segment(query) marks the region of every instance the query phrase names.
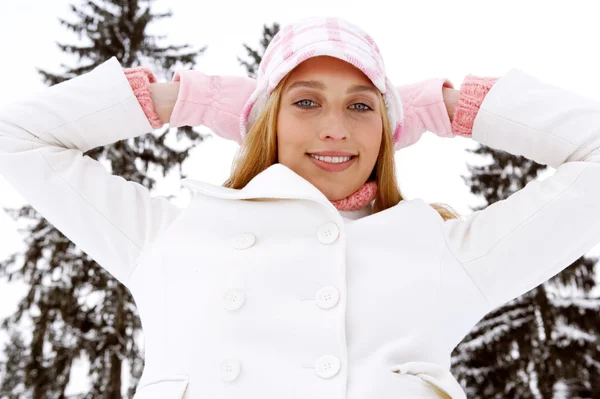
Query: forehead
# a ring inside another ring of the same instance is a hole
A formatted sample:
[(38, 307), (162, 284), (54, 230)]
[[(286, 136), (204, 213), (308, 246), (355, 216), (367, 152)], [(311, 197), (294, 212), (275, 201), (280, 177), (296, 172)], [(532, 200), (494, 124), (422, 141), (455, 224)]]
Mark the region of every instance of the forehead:
[(341, 79), (348, 80), (348, 84), (360, 83), (365, 85), (374, 86), (369, 78), (359, 69), (348, 62), (334, 57), (326, 56), (318, 56), (307, 59), (294, 68), (290, 73), (285, 86), (288, 87), (298, 80), (322, 80)]

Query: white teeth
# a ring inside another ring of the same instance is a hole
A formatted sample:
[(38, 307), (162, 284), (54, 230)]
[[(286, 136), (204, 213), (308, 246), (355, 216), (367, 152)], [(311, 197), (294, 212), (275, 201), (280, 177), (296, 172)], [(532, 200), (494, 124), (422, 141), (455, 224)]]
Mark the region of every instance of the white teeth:
[(341, 163), (349, 161), (352, 157), (339, 157), (321, 156), (310, 154), (308, 154), (312, 157), (319, 160), (330, 163)]

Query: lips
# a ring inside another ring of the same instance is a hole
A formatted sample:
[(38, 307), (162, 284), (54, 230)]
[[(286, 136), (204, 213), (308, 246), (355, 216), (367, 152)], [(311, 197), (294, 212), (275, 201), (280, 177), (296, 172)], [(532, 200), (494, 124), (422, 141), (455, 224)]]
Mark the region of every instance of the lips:
[[(352, 158), (345, 162), (337, 163), (333, 163), (322, 161), (312, 157), (308, 154), (306, 155), (310, 160), (311, 162), (321, 169), (330, 172), (339, 172), (343, 171), (347, 169), (356, 161), (357, 157), (352, 154), (345, 155), (346, 156), (352, 156)], [(322, 153), (315, 153), (315, 155), (328, 156), (337, 156), (339, 157), (344, 155), (322, 155)], [(336, 154), (342, 154), (341, 152)]]

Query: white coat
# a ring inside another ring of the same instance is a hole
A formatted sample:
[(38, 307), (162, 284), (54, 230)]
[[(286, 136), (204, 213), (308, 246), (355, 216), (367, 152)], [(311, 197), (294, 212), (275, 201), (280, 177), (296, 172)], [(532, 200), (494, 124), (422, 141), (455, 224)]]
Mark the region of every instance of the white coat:
[(555, 174), (542, 181), (534, 181), (513, 195), (465, 218), (446, 221), (422, 199), (405, 200), (385, 211), (351, 220), (339, 213), (318, 189), (286, 167), (277, 163), (254, 178), (244, 189), (235, 190), (187, 179), (183, 184), (195, 193), (188, 207), (180, 209), (163, 197), (152, 197), (145, 187), (110, 174), (103, 165), (81, 152), (153, 131), (115, 57), (91, 71), (0, 109), (0, 173), (40, 214), (131, 290), (138, 306), (145, 338), (145, 367), (135, 399), (195, 399), (256, 398), (267, 399), (466, 398), (462, 389), (450, 372), (450, 352), (486, 313), (554, 276), (600, 241), (600, 115), (600, 103), (541, 81), (518, 69), (510, 69), (489, 91), (474, 122), (473, 140), (556, 168)]

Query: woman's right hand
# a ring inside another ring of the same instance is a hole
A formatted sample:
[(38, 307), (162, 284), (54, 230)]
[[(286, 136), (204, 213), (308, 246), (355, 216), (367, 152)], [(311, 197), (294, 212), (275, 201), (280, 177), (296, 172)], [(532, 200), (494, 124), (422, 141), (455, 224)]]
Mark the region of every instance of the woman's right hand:
[(171, 116), (179, 94), (180, 82), (172, 82), (170, 83), (151, 83), (150, 86), (151, 97), (154, 108), (159, 118), (163, 124), (170, 122)]

